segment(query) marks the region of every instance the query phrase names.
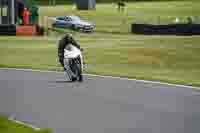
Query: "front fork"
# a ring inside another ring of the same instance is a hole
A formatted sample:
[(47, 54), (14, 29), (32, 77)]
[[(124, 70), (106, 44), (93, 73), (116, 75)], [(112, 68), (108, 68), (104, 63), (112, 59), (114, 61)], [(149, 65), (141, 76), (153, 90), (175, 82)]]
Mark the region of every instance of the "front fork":
[(70, 66), (69, 62), (70, 64), (69, 59), (64, 59), (65, 75), (68, 75), (68, 77), (71, 81), (73, 76), (74, 78), (75, 76), (75, 75), (71, 70)]
[(83, 56), (81, 54), (80, 58), (81, 68), (82, 73), (84, 68)]

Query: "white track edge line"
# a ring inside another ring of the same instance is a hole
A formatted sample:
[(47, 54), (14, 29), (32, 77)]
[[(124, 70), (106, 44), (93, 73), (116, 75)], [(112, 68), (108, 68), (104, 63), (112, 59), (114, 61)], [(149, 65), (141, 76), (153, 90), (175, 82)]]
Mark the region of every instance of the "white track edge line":
[[(196, 87), (192, 86), (182, 85), (170, 83), (161, 82), (157, 81), (141, 80), (138, 79), (126, 78), (119, 77), (115, 76), (117, 77), (111, 76), (97, 75), (95, 74), (83, 74), (87, 76), (97, 77), (106, 78), (110, 78), (124, 80), (134, 81), (147, 83), (156, 84), (165, 85), (179, 87), (187, 88), (196, 89), (200, 90), (200, 87)], [(37, 72), (41, 72), (54, 73), (52, 72), (56, 73), (59, 73), (60, 74), (64, 72), (53, 71), (41, 70), (28, 69), (12, 68), (0, 68), (0, 70), (9, 70), (24, 71)]]
[(200, 89), (200, 87), (198, 87), (183, 85), (175, 84), (162, 82), (156, 81), (142, 80), (131, 78), (124, 78), (120, 77), (106, 76), (91, 74), (86, 74), (84, 75), (93, 76), (105, 78), (109, 78), (118, 79), (125, 80), (134, 81), (146, 83), (156, 84), (165, 85), (179, 87), (187, 88), (196, 89)]
[(27, 123), (17, 120), (13, 119), (14, 118), (9, 118), (9, 120), (15, 123), (28, 127), (34, 129), (36, 131), (40, 131), (41, 129), (37, 127)]

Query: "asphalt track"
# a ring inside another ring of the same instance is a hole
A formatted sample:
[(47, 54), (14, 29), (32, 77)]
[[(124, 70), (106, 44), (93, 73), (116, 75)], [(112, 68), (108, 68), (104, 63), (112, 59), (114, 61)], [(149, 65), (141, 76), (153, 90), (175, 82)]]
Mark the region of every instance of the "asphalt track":
[(191, 88), (157, 84), (151, 83), (146, 83), (138, 81), (126, 80), (114, 78), (106, 78), (90, 76), (85, 76), (85, 81), (82, 83), (70, 83), (65, 81), (63, 74), (59, 73), (22, 71), (10, 70), (0, 70), (0, 114), (15, 116), (17, 120), (21, 120), (42, 128), (51, 128), (57, 133), (200, 133), (200, 93), (193, 90)]

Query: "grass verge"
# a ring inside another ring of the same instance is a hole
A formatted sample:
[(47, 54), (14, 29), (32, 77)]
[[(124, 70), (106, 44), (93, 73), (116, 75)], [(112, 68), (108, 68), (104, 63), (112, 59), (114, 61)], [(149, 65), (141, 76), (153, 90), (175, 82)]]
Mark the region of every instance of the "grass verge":
[(4, 117), (0, 116), (0, 133), (51, 133), (50, 131), (46, 130), (40, 131), (36, 131), (31, 128), (18, 124), (15, 123), (11, 121)]

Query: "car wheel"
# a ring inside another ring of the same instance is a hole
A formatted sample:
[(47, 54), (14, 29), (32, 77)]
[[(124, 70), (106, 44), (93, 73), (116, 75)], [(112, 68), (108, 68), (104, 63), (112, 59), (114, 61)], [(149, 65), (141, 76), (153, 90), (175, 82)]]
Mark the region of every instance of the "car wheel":
[(72, 28), (74, 30), (76, 30), (77, 29), (75, 25), (73, 23)]
[(52, 24), (52, 27), (56, 27), (57, 26), (54, 22), (54, 24)]

